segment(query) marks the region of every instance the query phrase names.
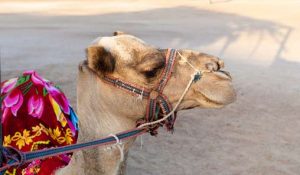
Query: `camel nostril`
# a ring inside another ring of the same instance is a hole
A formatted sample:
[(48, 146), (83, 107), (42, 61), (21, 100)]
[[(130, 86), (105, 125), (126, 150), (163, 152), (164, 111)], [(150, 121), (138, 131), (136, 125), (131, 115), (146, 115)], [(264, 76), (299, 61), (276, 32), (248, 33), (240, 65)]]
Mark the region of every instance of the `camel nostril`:
[(207, 62), (206, 67), (209, 71), (216, 71), (217, 69), (216, 65), (215, 65), (212, 63), (208, 63)]
[(218, 60), (219, 69), (225, 68), (224, 67), (224, 61), (222, 60)]

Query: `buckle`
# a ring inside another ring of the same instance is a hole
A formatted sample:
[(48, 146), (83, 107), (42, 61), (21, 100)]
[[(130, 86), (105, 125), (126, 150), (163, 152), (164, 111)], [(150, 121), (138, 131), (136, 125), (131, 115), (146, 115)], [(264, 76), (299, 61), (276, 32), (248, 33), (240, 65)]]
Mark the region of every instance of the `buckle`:
[(151, 91), (149, 96), (151, 100), (152, 99), (157, 99), (157, 97), (158, 97), (160, 93), (154, 90), (152, 91)]

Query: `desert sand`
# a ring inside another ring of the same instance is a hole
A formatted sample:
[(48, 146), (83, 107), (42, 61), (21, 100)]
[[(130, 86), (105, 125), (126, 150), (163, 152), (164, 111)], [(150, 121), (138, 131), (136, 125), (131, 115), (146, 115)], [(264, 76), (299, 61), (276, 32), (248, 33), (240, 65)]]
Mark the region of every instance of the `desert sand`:
[(222, 109), (197, 109), (180, 112), (173, 135), (162, 129), (157, 137), (143, 136), (143, 146), (141, 147), (139, 138), (130, 152), (127, 172), (131, 175), (181, 175), (185, 174), (218, 175), (300, 175), (300, 169), (300, 31), (300, 1), (294, 0), (194, 0), (177, 1), (140, 0), (104, 1), (2, 1), (0, 3), (0, 35), (1, 79), (8, 79), (16, 76), (25, 70), (35, 69), (44, 77), (53, 81), (61, 87), (70, 99), (71, 103), (76, 107), (76, 76), (78, 63), (85, 58), (85, 47), (95, 38), (99, 36), (111, 35), (113, 31), (120, 30), (133, 34), (158, 47), (188, 48), (215, 55), (225, 60), (225, 69), (231, 72), (238, 96), (236, 102)]

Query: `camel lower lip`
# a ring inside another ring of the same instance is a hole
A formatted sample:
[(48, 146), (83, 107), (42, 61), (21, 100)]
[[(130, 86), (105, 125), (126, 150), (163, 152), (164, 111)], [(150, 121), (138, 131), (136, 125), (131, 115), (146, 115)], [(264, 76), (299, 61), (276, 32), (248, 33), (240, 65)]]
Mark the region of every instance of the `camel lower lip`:
[(212, 100), (213, 99), (208, 98), (205, 94), (200, 92), (200, 93), (205, 99), (205, 100), (211, 104), (213, 104), (221, 107), (225, 105), (224, 104), (220, 102)]

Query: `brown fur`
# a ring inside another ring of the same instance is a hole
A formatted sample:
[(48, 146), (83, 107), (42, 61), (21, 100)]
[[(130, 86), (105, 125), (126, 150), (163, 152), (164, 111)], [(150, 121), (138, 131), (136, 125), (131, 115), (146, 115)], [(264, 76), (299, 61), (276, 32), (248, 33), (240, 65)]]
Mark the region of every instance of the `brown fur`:
[(111, 53), (106, 51), (103, 47), (95, 46), (91, 46), (86, 49), (86, 53), (88, 62), (88, 66), (96, 72), (105, 73), (110, 73), (114, 71), (115, 67), (115, 60)]

